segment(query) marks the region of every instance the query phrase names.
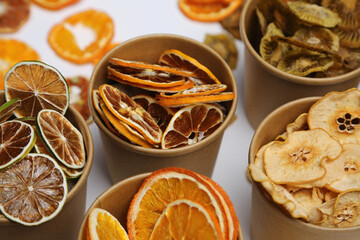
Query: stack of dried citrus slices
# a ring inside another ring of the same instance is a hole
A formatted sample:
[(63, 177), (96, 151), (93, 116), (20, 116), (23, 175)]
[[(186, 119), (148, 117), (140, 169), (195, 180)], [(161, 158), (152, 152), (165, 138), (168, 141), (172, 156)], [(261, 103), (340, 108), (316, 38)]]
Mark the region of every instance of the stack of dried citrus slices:
[(55, 68), (40, 62), (24, 62), (16, 63), (7, 73), (5, 79), (5, 97), (7, 102), (0, 107), (0, 210), (9, 219), (28, 226), (41, 224), (54, 218), (61, 210), (66, 200), (68, 189), (67, 178), (76, 178), (80, 176), (85, 165), (86, 155), (82, 135), (64, 116), (69, 104), (68, 87), (64, 78)]
[(138, 95), (130, 97), (119, 89), (107, 84), (102, 85), (98, 90), (93, 90), (92, 98), (95, 108), (106, 125), (114, 134), (122, 136), (134, 143), (144, 147), (159, 147), (166, 149), (194, 144), (205, 138), (218, 128), (225, 118), (221, 105), (216, 103), (234, 99), (234, 92), (224, 92), (227, 86), (221, 83), (209, 69), (193, 58), (175, 49), (170, 49), (162, 53), (157, 64), (146, 63), (115, 58), (109, 59), (108, 78), (120, 83), (148, 91), (149, 95)]
[(360, 89), (351, 89), (344, 92), (330, 92), (313, 105), (308, 112), (300, 115), (295, 121), (287, 126), (286, 131), (275, 140), (261, 147), (255, 157), (254, 162), (249, 165), (249, 169), (254, 180), (260, 183), (276, 203), (281, 205), (295, 218), (301, 218), (311, 223), (326, 227), (347, 227), (360, 225), (360, 159)]
[(188, 170), (179, 168), (165, 168), (154, 172), (146, 178), (135, 195), (130, 205), (127, 216), (127, 228), (128, 236), (117, 220), (104, 210), (95, 208), (90, 212), (88, 220), (88, 240), (105, 239), (100, 237), (110, 236), (110, 234), (119, 237), (115, 239), (145, 240), (172, 239), (236, 240), (238, 236), (240, 226), (232, 203), (225, 191), (216, 183), (212, 180), (204, 176)]

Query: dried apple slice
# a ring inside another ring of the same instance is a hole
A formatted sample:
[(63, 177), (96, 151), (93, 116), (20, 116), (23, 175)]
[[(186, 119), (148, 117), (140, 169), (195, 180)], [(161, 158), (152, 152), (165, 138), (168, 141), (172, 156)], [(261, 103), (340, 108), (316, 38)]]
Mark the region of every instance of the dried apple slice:
[(350, 143), (356, 143), (360, 144), (360, 111), (359, 107), (360, 103), (360, 90), (356, 89), (350, 89), (344, 92), (331, 92), (327, 94), (311, 107), (308, 114), (308, 123), (310, 129), (321, 128), (328, 132), (332, 136), (336, 137), (341, 144)]
[(304, 130), (308, 130), (309, 128), (308, 129), (307, 117), (307, 113), (302, 113), (304, 114), (299, 115), (295, 121), (294, 122), (287, 125), (286, 130), (288, 134), (292, 133), (296, 131)]
[(319, 192), (315, 189), (317, 188), (313, 188), (311, 189), (301, 189), (293, 193), (289, 193), (298, 201), (300, 205), (302, 205), (305, 211), (310, 215), (313, 209), (321, 205), (323, 202), (320, 196), (319, 197)]
[(334, 159), (338, 157), (342, 151), (342, 147), (338, 141), (332, 137), (322, 129), (315, 129), (307, 131), (297, 131), (289, 134), (285, 142), (276, 142), (267, 148), (264, 153), (264, 167), (266, 175), (275, 183), (280, 184), (298, 184), (311, 182), (322, 178), (326, 172), (323, 161), (326, 159)]

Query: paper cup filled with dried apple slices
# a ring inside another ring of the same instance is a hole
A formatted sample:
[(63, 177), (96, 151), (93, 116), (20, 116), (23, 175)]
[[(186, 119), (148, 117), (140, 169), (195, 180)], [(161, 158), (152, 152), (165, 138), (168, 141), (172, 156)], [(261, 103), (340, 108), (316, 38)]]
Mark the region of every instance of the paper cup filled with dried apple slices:
[(93, 159), (93, 144), (91, 135), (87, 125), (83, 118), (73, 107), (69, 107), (69, 100), (68, 87), (64, 78), (55, 68), (40, 62), (26, 61), (15, 64), (7, 73), (5, 79), (5, 91), (0, 92), (0, 133), (1, 137), (0, 152), (0, 235), (2, 239), (71, 239), (75, 238), (85, 210), (87, 181)]
[(180, 36), (164, 34), (158, 34), (138, 37), (119, 44), (103, 57), (96, 67), (90, 81), (90, 109), (95, 122), (98, 126), (103, 145), (105, 157), (110, 175), (113, 183), (125, 178), (144, 172), (148, 172), (170, 166), (183, 167), (211, 177), (224, 131), (234, 117), (237, 101), (237, 93), (236, 84), (231, 70), (216, 52), (203, 44), (194, 40)]
[(90, 207), (84, 219), (77, 240), (85, 240), (106, 239), (108, 233), (113, 233), (114, 239), (124, 240), (161, 239), (171, 239), (171, 235), (177, 239), (199, 239), (209, 240), (216, 239), (243, 240), (243, 234), (232, 203), (225, 191), (215, 182), (205, 176), (186, 169), (170, 167), (158, 170), (151, 173), (144, 173), (122, 180), (101, 194)]
[(280, 107), (267, 116), (259, 126), (253, 137), (249, 153), (249, 172), (253, 180), (252, 187), (251, 236), (253, 240), (284, 240), (290, 238), (296, 240), (304, 239), (315, 240), (357, 239), (360, 233), (360, 165), (359, 161), (360, 145), (359, 133), (360, 129), (360, 89), (351, 89), (343, 92), (331, 92), (322, 97), (316, 97), (304, 98), (290, 102)]
[(241, 32), (245, 47), (244, 88), (245, 106), (247, 117), (251, 125), (256, 128), (265, 117), (276, 108), (287, 102), (300, 98), (314, 96), (321, 96), (331, 91), (343, 91), (358, 85), (360, 78), (359, 58), (360, 40), (357, 35), (360, 30), (357, 18), (359, 14), (356, 1), (337, 0), (311, 1), (253, 0), (246, 3), (243, 10), (240, 23)]

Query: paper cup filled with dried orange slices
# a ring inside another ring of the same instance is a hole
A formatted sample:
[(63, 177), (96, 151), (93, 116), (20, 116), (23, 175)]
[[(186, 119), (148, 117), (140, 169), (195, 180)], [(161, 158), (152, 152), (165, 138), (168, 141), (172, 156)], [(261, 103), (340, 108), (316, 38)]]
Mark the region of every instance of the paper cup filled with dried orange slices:
[(66, 81), (62, 75), (53, 67), (40, 62), (32, 61), (24, 61), (16, 64), (8, 71), (5, 77), (5, 91), (0, 92), (0, 160), (0, 235), (2, 239), (70, 239), (75, 237), (85, 209), (87, 181), (93, 158), (93, 144), (91, 135), (86, 123), (82, 117), (73, 107), (69, 108), (69, 93)]
[(304, 98), (290, 102), (277, 109), (266, 117), (255, 133), (250, 147), (249, 158), (249, 171), (253, 181), (251, 224), (251, 236), (253, 240), (284, 240), (290, 238), (296, 240), (304, 239), (313, 240), (344, 240), (357, 239), (360, 234), (360, 151), (360, 90), (354, 88), (343, 92), (331, 92), (322, 97), (316, 97)]
[(110, 51), (96, 66), (90, 81), (90, 109), (95, 122), (99, 128), (107, 164), (111, 179), (114, 183), (120, 180), (140, 173), (152, 171), (169, 166), (182, 167), (195, 171), (210, 177), (212, 173), (224, 131), (234, 117), (237, 101), (237, 93), (236, 84), (231, 70), (216, 52), (199, 42), (184, 37), (173, 35), (154, 35), (142, 36), (122, 43)]
[(140, 174), (126, 179), (114, 185), (98, 197), (89, 209), (84, 219), (78, 236), (78, 240), (108, 239), (109, 233), (116, 239), (122, 240), (163, 239), (199, 239), (210, 240), (214, 239), (243, 240), (243, 234), (232, 203), (225, 191), (215, 182), (205, 176), (186, 169), (172, 167), (158, 170), (151, 173)]
[(357, 34), (360, 30), (357, 18), (359, 11), (356, 1), (339, 0), (311, 1), (253, 0), (255, 1), (247, 1), (242, 12), (240, 24), (242, 37), (245, 47), (244, 90), (246, 114), (252, 126), (256, 128), (265, 117), (276, 108), (285, 103), (299, 98), (313, 96), (321, 96), (331, 91), (343, 91), (358, 85), (360, 78), (360, 57), (359, 53), (360, 45), (360, 40)]

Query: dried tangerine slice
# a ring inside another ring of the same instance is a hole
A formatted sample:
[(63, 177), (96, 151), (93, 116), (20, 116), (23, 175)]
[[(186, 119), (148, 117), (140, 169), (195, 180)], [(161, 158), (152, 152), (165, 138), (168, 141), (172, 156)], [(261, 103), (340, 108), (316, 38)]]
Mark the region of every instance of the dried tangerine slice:
[(0, 49), (0, 89), (4, 89), (4, 81), (6, 73), (9, 71), (12, 66), (21, 61), (28, 60), (39, 60), (40, 58), (37, 52), (25, 43), (14, 39), (0, 39), (0, 46), (2, 46)]
[(12, 121), (8, 121), (0, 124), (0, 169), (6, 168), (25, 157), (31, 150), (35, 144), (36, 138), (34, 129), (28, 124), (18, 121), (14, 120)]
[(5, 103), (0, 106), (0, 123), (4, 122), (9, 119), (12, 115), (15, 109), (17, 109), (20, 105), (21, 103), (19, 99), (17, 98), (15, 98)]
[(228, 2), (222, 2), (200, 3), (194, 2), (190, 0), (179, 0), (178, 2), (180, 10), (189, 18), (194, 20), (208, 22), (217, 22), (222, 20), (230, 15), (238, 9), (242, 5), (242, 0), (235, 0)]
[(125, 230), (120, 223), (112, 214), (107, 211), (99, 208), (95, 208), (90, 211), (89, 216), (87, 221), (88, 223), (88, 232), (89, 236), (88, 240), (104, 240), (108, 239), (125, 240), (129, 240), (128, 236)]
[(160, 143), (162, 132), (160, 128), (156, 123), (149, 113), (144, 110), (141, 106), (137, 104), (127, 95), (116, 88), (106, 84), (103, 84), (99, 89), (101, 96), (105, 103), (107, 107), (114, 116), (139, 132), (148, 142), (152, 144), (156, 144)]
[(130, 205), (127, 217), (127, 227), (130, 239), (139, 239), (137, 240), (149, 239), (154, 229), (156, 223), (161, 215), (172, 202), (181, 199), (193, 201), (199, 203), (211, 212), (219, 223), (221, 232), (224, 239), (229, 239), (227, 230), (228, 226), (227, 219), (221, 202), (214, 191), (209, 186), (207, 182), (200, 178), (198, 174), (188, 170), (179, 168), (166, 168), (154, 172), (145, 179), (139, 190), (135, 195)]
[(42, 7), (51, 10), (58, 10), (73, 4), (79, 1), (80, 0), (32, 0), (33, 2)]
[(28, 0), (3, 0), (1, 1), (0, 2), (0, 33), (10, 33), (15, 32), (28, 20), (30, 13), (30, 1)]
[(217, 78), (210, 70), (195, 59), (178, 50), (174, 49), (169, 49), (162, 53), (159, 59), (159, 64), (185, 70), (193, 74), (192, 78), (201, 84), (222, 84)]
[(52, 67), (41, 62), (27, 61), (16, 63), (8, 72), (5, 78), (5, 95), (7, 102), (17, 97), (21, 102), (21, 106), (14, 111), (15, 116), (20, 117), (36, 117), (39, 111), (43, 109), (51, 109), (57, 111), (62, 114), (66, 113), (69, 103), (69, 96), (68, 87), (66, 81), (59, 71)]
[(328, 132), (331, 135), (337, 138), (342, 144), (349, 143), (356, 143), (360, 144), (360, 111), (358, 106), (360, 105), (360, 90), (356, 89), (350, 89), (343, 92), (330, 92), (323, 97), (310, 108), (308, 115), (308, 123), (310, 129), (317, 128), (321, 128)]
[(56, 158), (59, 161), (67, 167), (75, 169), (80, 169), (84, 167), (86, 159), (85, 149), (82, 135), (79, 130), (74, 127), (69, 120), (68, 120), (62, 115), (55, 111), (47, 109), (43, 109), (45, 110), (40, 111), (37, 117), (36, 122), (37, 128), (39, 132), (41, 137), (50, 151)]
[(192, 104), (211, 103), (215, 102), (215, 103), (224, 101), (228, 101), (233, 100), (235, 96), (233, 92), (220, 92), (222, 93), (206, 95), (192, 96), (186, 96), (174, 98), (163, 97), (159, 96), (158, 99), (158, 103), (163, 106), (168, 107), (179, 107), (188, 105)]
[(224, 120), (224, 116), (221, 110), (217, 107), (213, 105), (207, 104), (196, 104), (180, 109), (172, 118), (168, 126), (163, 134), (161, 141), (161, 148), (166, 149), (177, 147), (195, 144), (205, 138), (217, 129)]
[(161, 129), (162, 131), (166, 131), (165, 130), (172, 117), (175, 113), (173, 109), (161, 106), (153, 97), (146, 95), (137, 95), (132, 97), (133, 100), (150, 114)]
[(287, 135), (285, 142), (276, 142), (267, 148), (264, 153), (264, 166), (266, 174), (274, 183), (281, 184), (298, 184), (310, 182), (320, 179), (326, 174), (323, 161), (327, 159), (333, 160), (339, 156), (342, 150), (341, 144), (335, 139), (331, 137), (328, 133), (321, 129), (312, 129), (314, 130), (302, 131), (297, 131)]
[(184, 199), (180, 199), (170, 203), (162, 213), (156, 223), (149, 239), (149, 240), (168, 239), (183, 239), (224, 240), (221, 232), (219, 223), (216, 218), (207, 208), (196, 202)]
[(353, 189), (344, 192), (340, 194), (339, 195), (336, 200), (334, 208), (333, 221), (334, 225), (337, 227), (346, 227), (359, 226), (360, 224), (360, 189)]
[[(91, 9), (76, 14), (69, 17), (62, 22), (54, 26), (51, 30), (48, 36), (48, 42), (55, 52), (61, 57), (72, 62), (79, 64), (91, 62), (96, 57), (102, 53), (104, 49), (112, 39), (114, 31), (114, 25), (112, 20), (106, 13), (96, 10)], [(82, 34), (86, 33), (86, 41), (84, 41), (84, 36), (79, 34)]]
[(53, 219), (61, 210), (66, 200), (67, 192), (67, 182), (64, 174), (54, 159), (46, 155), (40, 154), (28, 154), (24, 159), (5, 170), (0, 173), (0, 209), (5, 216), (11, 220), (29, 226), (37, 225)]
[(209, 95), (211, 94), (223, 92), (227, 87), (226, 85), (222, 84), (207, 84), (203, 85), (198, 85), (193, 87), (179, 92), (174, 94), (161, 93), (158, 95), (162, 98), (169, 98), (188, 97), (192, 96)]

